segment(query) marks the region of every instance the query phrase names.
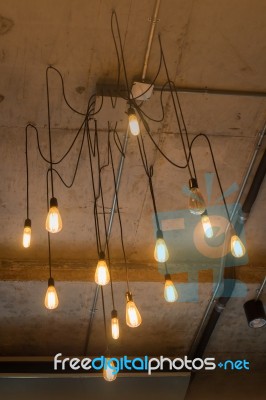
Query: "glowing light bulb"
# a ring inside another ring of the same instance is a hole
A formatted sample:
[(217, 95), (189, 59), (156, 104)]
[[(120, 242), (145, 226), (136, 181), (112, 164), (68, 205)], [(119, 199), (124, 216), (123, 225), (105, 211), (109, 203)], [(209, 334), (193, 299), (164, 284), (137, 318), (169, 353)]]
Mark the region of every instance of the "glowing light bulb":
[(31, 220), (27, 218), (25, 221), (24, 226), (23, 235), (23, 239), (22, 244), (23, 242), (23, 247), (26, 248), (30, 247), (31, 237)]
[(170, 274), (166, 274), (165, 277), (164, 296), (166, 301), (169, 302), (175, 302), (178, 298), (178, 294), (176, 289), (171, 279), (171, 278)]
[(190, 194), (189, 199), (189, 209), (192, 214), (199, 215), (205, 212), (206, 207), (204, 199), (198, 187), (197, 181), (195, 178), (191, 178), (189, 181)]
[(135, 136), (139, 135), (140, 131), (140, 127), (139, 124), (134, 108), (130, 107), (128, 111), (128, 114), (129, 126), (131, 134)]
[(126, 322), (128, 326), (134, 328), (134, 327), (138, 327), (141, 324), (142, 320), (141, 316), (133, 300), (132, 294), (129, 292), (127, 292), (126, 295), (127, 302), (126, 307)]
[(54, 284), (54, 280), (53, 278), (49, 278), (48, 283), (48, 287), (45, 298), (45, 302), (44, 303), (46, 308), (51, 310), (57, 308), (59, 303), (59, 302), (56, 290)]
[(211, 223), (206, 211), (201, 215), (201, 220), (204, 232), (206, 237), (208, 238), (212, 238), (214, 235)]
[(109, 269), (105, 260), (105, 256), (103, 252), (101, 252), (95, 273), (95, 282), (99, 285), (103, 286), (109, 283), (110, 279)]
[(105, 380), (110, 382), (115, 380), (117, 378), (117, 374), (114, 362), (112, 361), (110, 362), (111, 359), (108, 357), (109, 358), (105, 358), (105, 363), (103, 371), (103, 377)]
[(116, 310), (112, 310), (111, 317), (111, 326), (112, 338), (116, 340), (119, 338), (119, 324), (118, 315)]
[(233, 234), (231, 238), (231, 252), (234, 257), (239, 258), (243, 257), (245, 255), (246, 251), (245, 247), (240, 238), (235, 234)]
[(62, 230), (62, 220), (59, 212), (57, 199), (54, 197), (53, 196), (50, 200), (50, 207), (46, 220), (46, 230), (50, 232), (51, 233), (56, 233)]
[(169, 257), (169, 254), (165, 241), (163, 237), (162, 231), (157, 231), (157, 238), (154, 251), (154, 256), (155, 260), (162, 263), (167, 261)]

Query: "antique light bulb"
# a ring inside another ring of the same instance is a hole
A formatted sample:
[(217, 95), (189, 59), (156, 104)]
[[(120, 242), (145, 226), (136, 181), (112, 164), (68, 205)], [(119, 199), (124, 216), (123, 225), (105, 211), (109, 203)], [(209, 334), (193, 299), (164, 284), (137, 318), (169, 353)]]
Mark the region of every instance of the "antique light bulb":
[(204, 232), (206, 237), (208, 238), (212, 238), (214, 235), (211, 223), (208, 215), (206, 209), (203, 214), (201, 216), (201, 220)]
[(116, 310), (112, 310), (111, 315), (111, 326), (112, 338), (116, 340), (119, 338), (119, 324), (118, 315)]
[(126, 295), (127, 302), (126, 305), (126, 322), (128, 326), (133, 328), (136, 327), (137, 327), (141, 324), (142, 320), (141, 316), (133, 300), (132, 294), (129, 292), (127, 292)]
[(46, 220), (46, 230), (50, 232), (51, 233), (56, 233), (62, 230), (62, 220), (59, 212), (57, 199), (54, 197), (53, 196), (50, 200), (50, 206), (48, 214)]
[(24, 225), (23, 236), (23, 247), (26, 248), (30, 247), (31, 237), (31, 220), (27, 218), (25, 221)]
[(131, 134), (135, 136), (139, 135), (140, 131), (140, 127), (139, 124), (134, 108), (130, 107), (128, 110), (128, 116), (129, 126)]
[(57, 308), (59, 303), (59, 302), (56, 290), (54, 284), (54, 280), (51, 276), (48, 281), (48, 287), (45, 298), (45, 306), (46, 308), (51, 310)]
[(109, 358), (105, 358), (105, 364), (103, 370), (103, 377), (105, 380), (110, 382), (115, 380), (117, 377), (117, 373), (115, 367), (115, 365), (113, 361), (110, 362), (110, 358), (108, 357)]
[(157, 233), (157, 238), (154, 251), (154, 256), (155, 260), (162, 263), (167, 261), (169, 257), (169, 253), (164, 239), (162, 231), (158, 230)]
[(191, 178), (189, 181), (190, 196), (189, 197), (189, 209), (192, 214), (199, 215), (201, 214), (205, 211), (206, 207), (205, 202), (201, 193), (199, 190), (198, 186), (197, 181), (195, 178)]
[(231, 252), (234, 257), (239, 258), (243, 257), (245, 255), (246, 251), (245, 247), (240, 238), (235, 234), (234, 233), (231, 237)]
[(103, 286), (109, 283), (110, 279), (109, 269), (105, 260), (105, 256), (103, 252), (101, 252), (99, 256), (99, 258), (97, 266), (95, 273), (95, 282), (99, 285)]
[(165, 300), (168, 302), (175, 302), (178, 298), (178, 294), (174, 285), (171, 279), (171, 278), (170, 274), (165, 274), (165, 279), (164, 294)]

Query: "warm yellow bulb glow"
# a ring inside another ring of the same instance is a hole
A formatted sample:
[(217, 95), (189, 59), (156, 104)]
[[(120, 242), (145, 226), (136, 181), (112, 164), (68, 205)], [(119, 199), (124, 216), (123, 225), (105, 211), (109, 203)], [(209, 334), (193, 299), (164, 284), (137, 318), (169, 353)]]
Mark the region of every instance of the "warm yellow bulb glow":
[(156, 241), (154, 252), (154, 256), (155, 260), (162, 263), (167, 261), (169, 257), (169, 253), (165, 242), (163, 238), (162, 237), (158, 237)]
[(46, 230), (50, 232), (51, 233), (56, 233), (62, 230), (62, 220), (59, 212), (58, 205), (56, 198), (52, 198), (50, 201), (50, 207), (46, 220)]
[(240, 238), (236, 235), (232, 235), (231, 240), (231, 252), (234, 257), (239, 258), (243, 257), (245, 255), (246, 251), (245, 247)]
[(212, 238), (214, 236), (212, 226), (209, 218), (208, 215), (202, 215), (201, 218), (201, 220), (204, 232), (206, 237), (208, 238)]
[(30, 226), (26, 226), (24, 227), (23, 236), (23, 247), (26, 248), (30, 247), (31, 237), (31, 228)]
[(115, 369), (115, 365), (113, 361), (110, 362), (110, 358), (105, 358), (105, 365), (103, 371), (103, 377), (105, 380), (110, 382), (115, 380), (117, 377), (117, 373)]
[(111, 321), (111, 328), (112, 334), (112, 338), (116, 340), (119, 338), (119, 321), (117, 317), (113, 317)]
[(57, 308), (59, 303), (59, 302), (56, 290), (52, 280), (51, 282), (50, 279), (52, 278), (50, 278), (48, 283), (48, 287), (45, 298), (45, 306), (46, 308), (51, 310)]
[(97, 267), (95, 273), (95, 282), (99, 285), (103, 286), (109, 283), (110, 279), (110, 276), (108, 267), (105, 260), (100, 258), (98, 262)]
[(178, 294), (176, 289), (171, 279), (170, 275), (167, 274), (166, 276), (164, 290), (164, 296), (166, 301), (169, 302), (175, 302), (178, 298)]
[(130, 129), (131, 134), (135, 136), (139, 135), (140, 131), (140, 128), (139, 123), (137, 117), (133, 108), (130, 108), (128, 112), (129, 127)]
[(141, 316), (133, 300), (131, 293), (128, 292), (126, 296), (127, 296), (126, 313), (126, 322), (128, 326), (134, 328), (134, 327), (138, 327), (141, 324), (142, 320)]

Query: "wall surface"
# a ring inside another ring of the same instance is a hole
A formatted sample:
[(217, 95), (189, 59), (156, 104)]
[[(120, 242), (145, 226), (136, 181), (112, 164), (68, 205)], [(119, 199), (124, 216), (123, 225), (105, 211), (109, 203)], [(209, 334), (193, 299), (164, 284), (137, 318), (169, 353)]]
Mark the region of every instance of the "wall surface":
[(254, 400), (261, 400), (265, 399), (265, 385), (266, 371), (260, 373), (248, 372), (244, 373), (229, 371), (226, 374), (219, 371), (216, 371), (211, 373), (198, 373), (192, 383), (187, 393), (186, 400)]

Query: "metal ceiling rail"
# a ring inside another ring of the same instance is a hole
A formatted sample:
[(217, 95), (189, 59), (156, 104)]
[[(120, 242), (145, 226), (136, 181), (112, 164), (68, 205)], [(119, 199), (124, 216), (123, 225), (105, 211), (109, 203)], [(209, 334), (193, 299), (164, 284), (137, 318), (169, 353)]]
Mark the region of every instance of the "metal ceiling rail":
[[(241, 96), (252, 97), (266, 97), (266, 92), (258, 91), (250, 90), (252, 91), (246, 90), (222, 89), (208, 88), (187, 87), (177, 86), (177, 89), (178, 93), (191, 93), (200, 94), (219, 95), (236, 96), (243, 97)], [(162, 86), (155, 86), (153, 90), (155, 91), (170, 92), (171, 89), (165, 86), (161, 87)]]

